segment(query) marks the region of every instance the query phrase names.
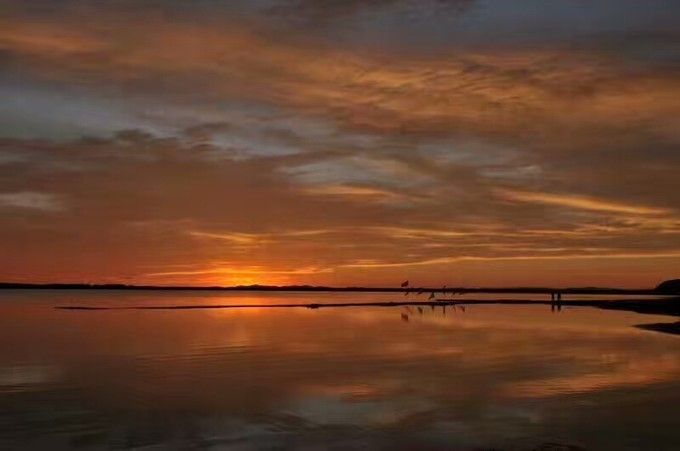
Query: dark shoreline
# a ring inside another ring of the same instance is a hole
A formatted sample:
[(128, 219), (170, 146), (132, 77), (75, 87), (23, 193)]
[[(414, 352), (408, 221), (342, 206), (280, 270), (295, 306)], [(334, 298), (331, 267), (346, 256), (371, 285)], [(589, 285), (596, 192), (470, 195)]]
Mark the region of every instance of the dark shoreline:
[(55, 309), (72, 310), (182, 310), (205, 309), (277, 308), (306, 308), (310, 309), (329, 308), (362, 307), (391, 307), (414, 306), (426, 306), (431, 307), (471, 305), (543, 305), (559, 307), (592, 307), (605, 309), (631, 311), (635, 313), (680, 316), (680, 297), (664, 299), (634, 300), (574, 300), (557, 302), (536, 300), (518, 300), (510, 299), (488, 300), (457, 300), (441, 299), (433, 301), (393, 301), (371, 302), (319, 303), (271, 304), (209, 304), (150, 306), (122, 306), (102, 307), (76, 306), (56, 306)]
[[(366, 307), (438, 307), (474, 305), (544, 305), (561, 311), (562, 307), (588, 307), (613, 310), (631, 311), (636, 313), (675, 316), (680, 316), (680, 297), (663, 299), (637, 300), (610, 300), (606, 301), (588, 300), (576, 300), (556, 302), (502, 299), (498, 300), (462, 300), (408, 301), (365, 302), (347, 303), (323, 303), (287, 304), (240, 304), (198, 305), (137, 306), (94, 307), (78, 305), (70, 306), (54, 306), (56, 310), (86, 311), (139, 310), (192, 310), (215, 309), (283, 308), (303, 308), (310, 309), (333, 308)], [(680, 321), (667, 323), (640, 324), (633, 326), (641, 329), (676, 335), (680, 335)]]
[(265, 292), (339, 292), (370, 293), (426, 293), (477, 294), (551, 294), (556, 293), (578, 295), (643, 295), (674, 296), (679, 294), (666, 292), (655, 289), (632, 289), (601, 287), (403, 287), (399, 288), (391, 287), (360, 287), (356, 286), (340, 287), (300, 285), (279, 286), (269, 285), (227, 286), (165, 286), (143, 285), (109, 284), (57, 283), (41, 284), (0, 282), (0, 290), (8, 289), (15, 290), (90, 290), (138, 291), (242, 291)]

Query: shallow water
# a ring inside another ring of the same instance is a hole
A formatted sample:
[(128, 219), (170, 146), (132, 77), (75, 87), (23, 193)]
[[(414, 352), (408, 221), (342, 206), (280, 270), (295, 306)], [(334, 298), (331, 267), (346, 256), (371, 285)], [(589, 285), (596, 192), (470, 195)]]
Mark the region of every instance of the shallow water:
[(9, 291), (0, 292), (0, 449), (202, 448), (213, 449), (532, 449), (549, 444), (571, 445), (594, 450), (680, 450), (680, 337), (634, 328), (638, 324), (675, 321), (669, 317), (570, 306), (556, 313), (547, 306), (468, 306), (464, 310), (371, 307), (318, 309), (138, 310), (73, 311), (53, 309), (59, 305), (111, 306), (349, 302), (402, 299), (394, 294), (347, 294), (57, 291)]

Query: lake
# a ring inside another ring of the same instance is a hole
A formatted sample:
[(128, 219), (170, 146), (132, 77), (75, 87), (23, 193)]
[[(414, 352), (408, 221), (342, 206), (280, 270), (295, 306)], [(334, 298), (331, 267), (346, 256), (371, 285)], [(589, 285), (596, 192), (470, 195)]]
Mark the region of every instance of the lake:
[(396, 294), (49, 291), (0, 291), (0, 449), (126, 449), (499, 449), (680, 450), (680, 337), (636, 328), (640, 324), (676, 321), (670, 317), (569, 306), (557, 312), (544, 305), (471, 305), (464, 308), (368, 307), (307, 309), (267, 308), (175, 310), (57, 310), (54, 306), (139, 306), (351, 302), (404, 299)]

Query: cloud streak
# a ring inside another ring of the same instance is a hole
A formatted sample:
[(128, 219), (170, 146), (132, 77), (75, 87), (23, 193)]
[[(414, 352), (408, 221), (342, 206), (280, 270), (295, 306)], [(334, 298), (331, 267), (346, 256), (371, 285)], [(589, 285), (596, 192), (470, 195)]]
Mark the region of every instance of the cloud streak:
[(534, 203), (600, 212), (617, 213), (636, 215), (663, 215), (671, 212), (666, 209), (654, 208), (642, 206), (631, 205), (590, 198), (581, 196), (555, 194), (547, 193), (537, 193), (507, 190), (499, 191), (499, 195), (503, 198), (512, 201)]
[(26, 191), (21, 192), (0, 193), (0, 207), (25, 209), (30, 210), (35, 210), (43, 212), (56, 212), (64, 210), (64, 205), (54, 194)]

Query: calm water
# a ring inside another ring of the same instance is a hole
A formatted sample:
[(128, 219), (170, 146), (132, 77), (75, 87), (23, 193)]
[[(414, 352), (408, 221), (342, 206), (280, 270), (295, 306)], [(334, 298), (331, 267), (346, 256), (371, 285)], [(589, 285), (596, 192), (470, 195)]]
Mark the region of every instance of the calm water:
[(667, 317), (583, 308), (551, 312), (548, 306), (469, 306), (463, 311), (397, 308), (71, 311), (53, 309), (55, 305), (112, 306), (394, 300), (396, 295), (149, 293), (0, 291), (0, 449), (140, 448), (147, 449), (489, 449), (533, 449), (553, 442), (596, 450), (680, 450), (680, 337), (636, 329), (635, 324), (675, 321)]

